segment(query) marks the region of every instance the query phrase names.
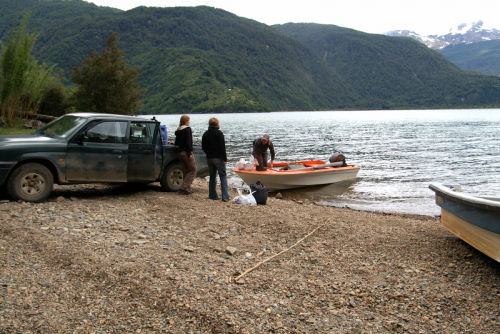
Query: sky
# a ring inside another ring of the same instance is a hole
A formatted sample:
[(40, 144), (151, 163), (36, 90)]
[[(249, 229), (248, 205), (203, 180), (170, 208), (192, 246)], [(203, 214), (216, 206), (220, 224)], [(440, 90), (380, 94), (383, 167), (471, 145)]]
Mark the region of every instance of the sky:
[(392, 30), (410, 30), (422, 35), (446, 34), (450, 29), (455, 28), (460, 24), (476, 22), (482, 20), (484, 24), (482, 28), (495, 28), (500, 30), (500, 0), (415, 0), (411, 1), (403, 0), (258, 0), (109, 0), (85, 0), (100, 6), (104, 6), (128, 10), (139, 6), (156, 7), (195, 6), (203, 5), (222, 9), (241, 17), (249, 18), (268, 25), (292, 22), (297, 23), (310, 23), (331, 24), (370, 33), (382, 33)]

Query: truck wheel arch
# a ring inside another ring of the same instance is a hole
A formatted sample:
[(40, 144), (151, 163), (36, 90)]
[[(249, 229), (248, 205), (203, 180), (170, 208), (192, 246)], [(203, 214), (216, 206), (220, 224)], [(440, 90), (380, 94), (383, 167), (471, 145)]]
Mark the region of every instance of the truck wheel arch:
[(164, 170), (161, 177), (160, 181), (161, 189), (164, 191), (173, 192), (178, 191), (183, 182), (184, 176), (181, 165), (180, 161), (174, 161), (167, 165)]

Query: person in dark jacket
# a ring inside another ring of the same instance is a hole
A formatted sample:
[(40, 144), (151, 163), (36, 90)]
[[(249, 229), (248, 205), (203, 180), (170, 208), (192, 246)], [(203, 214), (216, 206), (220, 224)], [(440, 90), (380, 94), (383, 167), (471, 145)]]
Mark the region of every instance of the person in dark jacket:
[(219, 200), (216, 188), (217, 182), (216, 178), (218, 173), (219, 174), (221, 189), (222, 201), (227, 202), (229, 201), (226, 167), (227, 161), (227, 157), (225, 145), (225, 141), (223, 133), (219, 130), (220, 126), (218, 118), (213, 117), (208, 121), (209, 127), (202, 137), (202, 149), (206, 154), (207, 162), (209, 169), (209, 198), (213, 200)]
[(189, 126), (190, 122), (190, 117), (186, 115), (181, 116), (179, 126), (175, 132), (176, 139), (175, 140), (175, 144), (178, 148), (178, 154), (181, 164), (183, 172), (183, 181), (179, 191), (180, 194), (189, 195), (193, 193), (191, 185), (196, 176), (197, 168), (193, 152), (192, 131)]
[(268, 154), (267, 152), (268, 148), (271, 154), (271, 159), (270, 166), (272, 169), (275, 156), (275, 152), (273, 144), (270, 139), (269, 135), (267, 133), (261, 137), (254, 140), (253, 145), (253, 156), (257, 161), (259, 166), (263, 167), (267, 167)]

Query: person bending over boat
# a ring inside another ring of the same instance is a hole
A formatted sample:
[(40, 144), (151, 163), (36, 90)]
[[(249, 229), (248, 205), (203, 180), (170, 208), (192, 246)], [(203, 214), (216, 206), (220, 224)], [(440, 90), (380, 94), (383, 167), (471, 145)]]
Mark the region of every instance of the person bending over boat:
[(202, 137), (202, 148), (206, 155), (208, 167), (209, 167), (209, 199), (216, 200), (218, 199), (216, 187), (217, 181), (216, 182), (217, 172), (219, 175), (221, 187), (222, 202), (228, 202), (229, 198), (226, 169), (227, 158), (224, 135), (219, 129), (220, 127), (218, 119), (214, 117), (210, 118), (208, 123), (209, 127)]
[(270, 139), (269, 135), (267, 134), (254, 140), (253, 145), (253, 156), (257, 161), (259, 166), (267, 167), (268, 154), (267, 152), (268, 148), (271, 154), (271, 159), (270, 166), (272, 169), (275, 156), (275, 152), (273, 144)]
[(183, 174), (183, 181), (179, 189), (179, 194), (188, 195), (192, 194), (191, 184), (196, 176), (197, 168), (193, 151), (192, 132), (191, 128), (189, 127), (190, 123), (190, 117), (186, 115), (181, 116), (179, 126), (175, 132), (176, 139), (175, 140), (175, 145), (178, 146), (179, 153), (178, 154), (181, 163)]

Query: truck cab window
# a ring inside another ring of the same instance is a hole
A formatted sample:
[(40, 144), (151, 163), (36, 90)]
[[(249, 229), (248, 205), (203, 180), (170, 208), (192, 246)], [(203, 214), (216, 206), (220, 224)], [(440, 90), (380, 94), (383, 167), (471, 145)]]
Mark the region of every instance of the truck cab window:
[(155, 123), (140, 123), (131, 123), (130, 130), (129, 142), (132, 144), (137, 143), (143, 143), (152, 144), (153, 137), (153, 133), (155, 128)]
[(108, 143), (125, 143), (125, 135), (127, 124), (126, 122), (103, 122), (98, 124), (97, 124), (85, 132), (85, 142)]

